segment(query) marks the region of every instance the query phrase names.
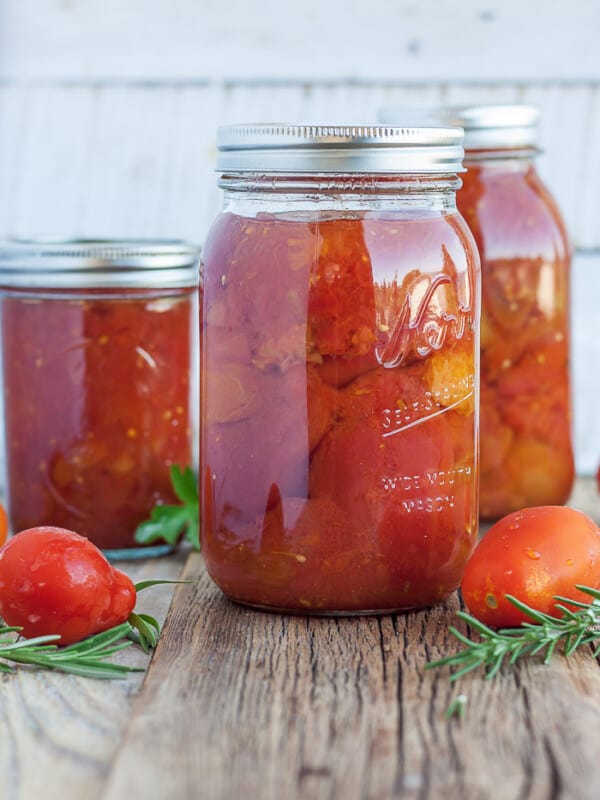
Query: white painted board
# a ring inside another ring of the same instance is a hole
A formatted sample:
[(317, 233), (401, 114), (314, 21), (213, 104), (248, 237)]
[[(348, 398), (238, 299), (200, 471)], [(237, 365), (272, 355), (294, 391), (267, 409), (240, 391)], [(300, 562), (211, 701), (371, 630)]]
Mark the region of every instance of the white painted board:
[(451, 102), (535, 102), (543, 110), (539, 167), (563, 210), (574, 244), (581, 249), (600, 248), (600, 105), (596, 88), (588, 86), (526, 86), (511, 84), (490, 87), (432, 84), (428, 86), (331, 84), (319, 83), (303, 85), (242, 84), (157, 86), (121, 85), (0, 85), (0, 236), (58, 233), (88, 236), (170, 236), (201, 241), (221, 202), (214, 172), (218, 123), (270, 121), (333, 123), (375, 122), (380, 108)]
[(600, 49), (596, 43), (600, 26), (600, 4), (595, 0), (429, 0), (319, 0), (286, 1), (210, 0), (0, 0), (0, 78), (24, 80), (109, 81), (135, 79), (150, 81), (181, 80), (211, 81), (368, 80), (405, 83), (521, 80), (600, 80)]

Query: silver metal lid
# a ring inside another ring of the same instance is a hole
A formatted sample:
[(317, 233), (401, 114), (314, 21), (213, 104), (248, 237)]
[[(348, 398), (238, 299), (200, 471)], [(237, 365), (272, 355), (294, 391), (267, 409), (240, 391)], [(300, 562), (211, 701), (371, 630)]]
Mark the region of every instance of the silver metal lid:
[(384, 174), (388, 173), (427, 174), (450, 174), (462, 171), (463, 133), (460, 128), (447, 127), (333, 126), (320, 126), (273, 124), (224, 126), (218, 129), (217, 143), (218, 149), (217, 170), (223, 173), (244, 172), (328, 174)]
[(11, 240), (0, 242), (0, 287), (23, 288), (94, 288), (98, 287), (163, 288), (193, 287), (198, 284), (200, 254), (197, 248), (184, 242), (164, 240), (79, 240), (33, 239), (29, 240)]
[(538, 136), (539, 111), (535, 106), (516, 104), (510, 105), (470, 105), (458, 106), (386, 109), (379, 113), (379, 119), (384, 123), (396, 125), (456, 125), (464, 128), (464, 147), (466, 151), (480, 149), (513, 148), (537, 148), (539, 135)]

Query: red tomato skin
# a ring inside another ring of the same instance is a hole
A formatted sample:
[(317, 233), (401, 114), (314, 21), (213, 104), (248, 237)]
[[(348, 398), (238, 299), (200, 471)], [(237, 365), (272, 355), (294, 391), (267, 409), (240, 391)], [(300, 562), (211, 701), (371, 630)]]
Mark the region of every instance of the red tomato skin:
[(51, 526), (42, 526), (23, 531), (12, 537), (0, 551), (0, 615), (8, 625), (23, 627), (22, 634), (26, 638), (57, 633), (61, 638), (58, 642), (62, 647), (125, 622), (135, 605), (136, 595), (134, 584), (126, 574), (112, 567), (98, 548), (87, 539), (71, 531)]
[(464, 602), (472, 615), (491, 627), (512, 627), (531, 620), (504, 597), (509, 593), (533, 608), (556, 617), (560, 616), (554, 596), (560, 595), (584, 602), (590, 602), (590, 597), (575, 588), (576, 583), (600, 589), (600, 528), (589, 517), (575, 509), (559, 506), (540, 506), (521, 510), (508, 515), (493, 525), (478, 545), (467, 565), (461, 587)]

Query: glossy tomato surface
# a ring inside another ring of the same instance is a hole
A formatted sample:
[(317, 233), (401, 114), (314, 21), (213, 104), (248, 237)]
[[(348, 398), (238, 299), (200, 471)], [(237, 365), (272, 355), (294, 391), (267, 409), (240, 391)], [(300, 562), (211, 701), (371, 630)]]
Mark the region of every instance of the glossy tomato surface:
[(590, 602), (590, 597), (574, 588), (578, 584), (600, 589), (600, 528), (582, 512), (567, 507), (543, 506), (524, 509), (506, 516), (491, 527), (477, 547), (467, 565), (461, 587), (464, 600), (469, 612), (486, 624), (495, 627), (511, 627), (530, 620), (504, 597), (509, 594), (538, 610), (554, 616), (561, 616), (555, 608), (554, 595), (560, 595), (584, 602)]
[(136, 593), (133, 583), (127, 575), (111, 566), (102, 553), (87, 539), (73, 532), (51, 526), (43, 526), (26, 530), (12, 537), (0, 551), (0, 615), (8, 625), (23, 627), (22, 635), (28, 638), (41, 635), (56, 634), (61, 636), (59, 645), (67, 645), (125, 622), (135, 605)]

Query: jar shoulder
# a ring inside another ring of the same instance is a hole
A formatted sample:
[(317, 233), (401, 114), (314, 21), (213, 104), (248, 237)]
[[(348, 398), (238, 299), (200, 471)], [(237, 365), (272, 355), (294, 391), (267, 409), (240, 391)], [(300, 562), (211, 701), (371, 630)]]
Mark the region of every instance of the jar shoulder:
[(457, 204), (473, 233), (484, 260), (491, 258), (542, 258), (553, 261), (569, 261), (571, 248), (565, 224), (557, 202), (534, 168), (518, 170), (497, 168), (471, 167), (464, 177), (464, 184), (457, 197)]

